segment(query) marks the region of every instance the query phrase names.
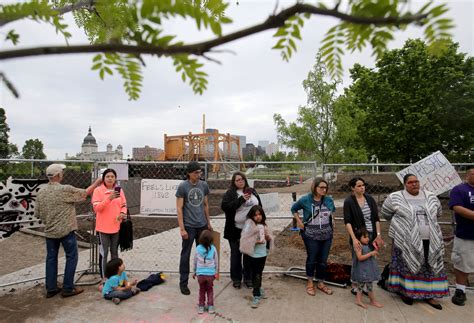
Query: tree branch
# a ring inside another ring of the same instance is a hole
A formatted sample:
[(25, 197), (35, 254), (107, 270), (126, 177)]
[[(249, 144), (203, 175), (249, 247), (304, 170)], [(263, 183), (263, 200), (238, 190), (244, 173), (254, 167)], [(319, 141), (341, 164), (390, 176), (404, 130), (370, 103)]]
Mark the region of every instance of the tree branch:
[[(60, 8), (52, 8), (52, 11), (57, 11), (59, 15), (62, 15), (69, 12), (86, 8), (90, 8), (94, 5), (96, 1), (94, 0), (82, 0), (70, 5), (65, 6)], [(2, 27), (7, 24), (15, 21), (23, 19), (29, 17), (14, 17), (16, 18), (6, 19), (0, 19), (0, 27)]]
[(368, 25), (393, 25), (406, 24), (425, 19), (428, 14), (400, 17), (366, 17), (354, 16), (343, 13), (333, 9), (320, 8), (306, 4), (297, 3), (291, 7), (283, 10), (278, 15), (273, 15), (266, 19), (263, 23), (210, 40), (198, 43), (186, 45), (175, 45), (165, 47), (146, 45), (104, 44), (87, 45), (65, 46), (54, 46), (38, 47), (4, 51), (0, 51), (0, 60), (32, 56), (84, 53), (107, 52), (116, 52), (134, 54), (148, 54), (160, 56), (170, 56), (180, 54), (189, 54), (201, 56), (215, 47), (267, 30), (277, 28), (283, 26), (285, 21), (296, 14), (308, 13), (316, 15), (331, 16), (350, 23)]

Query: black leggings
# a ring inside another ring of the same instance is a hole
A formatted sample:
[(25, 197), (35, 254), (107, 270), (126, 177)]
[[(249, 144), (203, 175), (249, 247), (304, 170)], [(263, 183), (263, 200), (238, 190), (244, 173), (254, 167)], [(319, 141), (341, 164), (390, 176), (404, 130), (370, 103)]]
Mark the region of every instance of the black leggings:
[(244, 254), (244, 262), (250, 266), (252, 280), (253, 290), (253, 296), (261, 297), (260, 287), (261, 288), (262, 279), (262, 275), (266, 260), (267, 257), (254, 258), (250, 256)]

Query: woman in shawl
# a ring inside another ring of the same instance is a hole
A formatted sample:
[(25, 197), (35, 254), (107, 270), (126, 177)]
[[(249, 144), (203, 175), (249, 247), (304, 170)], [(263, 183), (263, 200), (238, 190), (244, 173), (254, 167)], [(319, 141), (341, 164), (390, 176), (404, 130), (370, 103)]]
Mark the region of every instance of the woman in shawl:
[(440, 311), (443, 307), (434, 299), (449, 296), (447, 277), (444, 270), (443, 258), (444, 254), (444, 247), (441, 230), (437, 220), (442, 211), (440, 201), (433, 193), (420, 189), (420, 184), (416, 176), (412, 174), (406, 174), (403, 179), (405, 189), (390, 194), (383, 204), (381, 213), (387, 220), (391, 220), (389, 235), (393, 240), (392, 249), (392, 258), (388, 283), (388, 290), (399, 294), (403, 302), (408, 305), (412, 305), (414, 300), (422, 300)]

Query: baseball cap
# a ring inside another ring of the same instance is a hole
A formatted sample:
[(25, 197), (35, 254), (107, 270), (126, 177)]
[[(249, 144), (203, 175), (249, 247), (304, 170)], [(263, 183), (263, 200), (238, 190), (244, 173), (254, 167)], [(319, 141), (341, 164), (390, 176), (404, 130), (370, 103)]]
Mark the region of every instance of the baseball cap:
[(188, 174), (198, 170), (201, 170), (201, 168), (198, 162), (194, 161), (190, 161), (187, 165), (187, 169), (186, 170)]
[(66, 165), (62, 164), (52, 164), (48, 166), (46, 170), (46, 176), (49, 177), (53, 177), (57, 175), (63, 171), (66, 167)]

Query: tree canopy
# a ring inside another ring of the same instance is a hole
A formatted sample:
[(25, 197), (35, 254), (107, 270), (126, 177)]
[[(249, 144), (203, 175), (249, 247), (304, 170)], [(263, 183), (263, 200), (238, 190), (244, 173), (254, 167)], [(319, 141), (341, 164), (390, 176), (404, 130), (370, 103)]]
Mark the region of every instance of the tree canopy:
[[(0, 60), (31, 56), (80, 53), (96, 53), (92, 60), (92, 70), (97, 71), (101, 79), (116, 73), (122, 77), (124, 87), (130, 99), (138, 99), (143, 81), (142, 70), (145, 63), (140, 55), (147, 54), (157, 57), (171, 57), (177, 73), (181, 75), (182, 80), (189, 83), (195, 93), (203, 94), (208, 82), (208, 76), (203, 69), (205, 60), (216, 62), (215, 56), (220, 50), (215, 49), (224, 44), (270, 29), (276, 29), (274, 49), (280, 51), (283, 59), (288, 61), (297, 49), (297, 42), (301, 40), (301, 29), (312, 16), (329, 16), (338, 19), (339, 23), (329, 29), (321, 45), (322, 60), (332, 76), (340, 76), (342, 72), (341, 60), (344, 53), (371, 47), (374, 55), (378, 57), (386, 50), (388, 42), (393, 39), (393, 33), (411, 24), (423, 26), (425, 40), (435, 52), (443, 47), (453, 25), (451, 19), (446, 17), (447, 8), (446, 4), (436, 5), (427, 0), (417, 11), (412, 11), (408, 0), (354, 0), (336, 1), (336, 5), (331, 7), (320, 1), (311, 2), (297, 1), (291, 6), (274, 12), (264, 21), (244, 29), (225, 34), (221, 33), (224, 25), (231, 25), (232, 20), (227, 13), (229, 2), (222, 0), (80, 0), (29, 0), (0, 6), (0, 27), (6, 36), (5, 40), (15, 45), (20, 44), (21, 36), (13, 29), (6, 29), (11, 22), (27, 19), (52, 25), (57, 33), (63, 36), (66, 44), (40, 47), (25, 47), (21, 49), (0, 49)], [(164, 27), (166, 21), (180, 18), (194, 20), (197, 28), (210, 30), (215, 37), (211, 40), (187, 45), (178, 39), (179, 35), (170, 34)], [(71, 44), (71, 34), (63, 16), (68, 13), (72, 13), (76, 24), (88, 36), (89, 44)], [(18, 94), (12, 82), (0, 70), (0, 78), (13, 93)]]
[(299, 107), (298, 112), (298, 116), (296, 121), (287, 123), (280, 114), (274, 114), (274, 121), (277, 128), (278, 138), (280, 142), (288, 147), (297, 149), (299, 154), (315, 158), (318, 162), (325, 163), (333, 161), (339, 152), (340, 146), (337, 140), (336, 127), (335, 129), (333, 114), (338, 81), (328, 81), (324, 79), (328, 77), (327, 69), (321, 60), (321, 56), (318, 54), (314, 65), (312, 69), (308, 74), (307, 79), (303, 81), (303, 86), (307, 95), (307, 105)]
[(16, 155), (18, 153), (18, 149), (16, 145), (9, 143), (9, 133), (10, 129), (7, 123), (6, 122), (6, 116), (4, 108), (0, 108), (0, 158), (9, 158)]
[(376, 64), (376, 68), (370, 69), (356, 64), (350, 72), (354, 82), (346, 94), (350, 96), (350, 104), (346, 108), (354, 113), (364, 113), (364, 120), (359, 128), (358, 135), (369, 153), (377, 155), (381, 161), (400, 162), (410, 162), (418, 160), (435, 151), (440, 150), (452, 161), (466, 161), (466, 157), (474, 147), (474, 137), (471, 132), (474, 121), (474, 59), (458, 52), (458, 45), (452, 42), (441, 55), (432, 55), (428, 49), (428, 45), (420, 40), (408, 40), (402, 48), (386, 52)]
[(46, 159), (46, 155), (43, 151), (43, 143), (38, 139), (28, 139), (30, 140), (26, 140), (24, 145), (22, 149), (22, 158), (29, 159)]

